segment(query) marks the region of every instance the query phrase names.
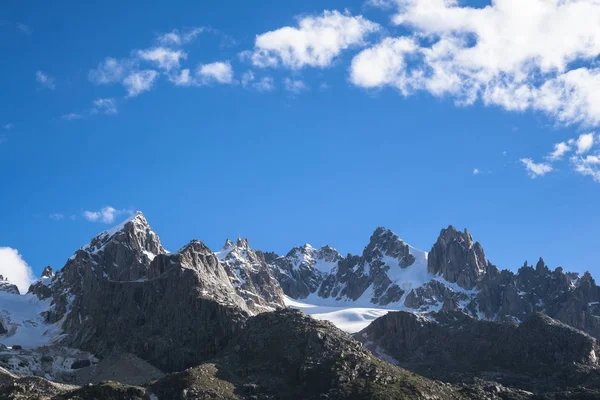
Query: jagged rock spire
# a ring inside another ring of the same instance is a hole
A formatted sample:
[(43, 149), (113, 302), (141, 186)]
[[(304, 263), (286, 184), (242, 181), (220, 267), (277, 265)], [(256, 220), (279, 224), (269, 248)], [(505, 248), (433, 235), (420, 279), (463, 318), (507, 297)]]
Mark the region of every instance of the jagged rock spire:
[(482, 246), (477, 242), (474, 243), (472, 238), (466, 229), (462, 232), (458, 231), (451, 225), (447, 228), (441, 230), (440, 235), (437, 241), (433, 246), (428, 257), (428, 272), (435, 275), (442, 275), (447, 281), (456, 283), (460, 286), (466, 289), (473, 289), (482, 275), (484, 275), (488, 264)]

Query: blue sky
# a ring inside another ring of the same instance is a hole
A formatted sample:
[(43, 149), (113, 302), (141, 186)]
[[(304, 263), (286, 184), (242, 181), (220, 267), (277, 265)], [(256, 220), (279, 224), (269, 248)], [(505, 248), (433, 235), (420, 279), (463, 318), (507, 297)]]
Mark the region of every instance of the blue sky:
[[(440, 0), (302, 1), (263, 1), (177, 2), (59, 2), (8, 1), (0, 8), (0, 50), (2, 54), (0, 98), (0, 247), (16, 250), (37, 276), (47, 263), (59, 269), (76, 249), (138, 208), (143, 211), (168, 250), (174, 250), (195, 238), (218, 250), (227, 237), (247, 236), (252, 247), (284, 253), (306, 241), (316, 246), (331, 244), (343, 253), (360, 253), (377, 225), (388, 227), (414, 246), (428, 251), (445, 225), (468, 228), (495, 265), (512, 269), (543, 256), (549, 266), (597, 273), (600, 178), (599, 166), (600, 84), (600, 36), (593, 18), (600, 18), (600, 6), (592, 1), (509, 0), (445, 3)], [(548, 33), (541, 21), (559, 27)]]

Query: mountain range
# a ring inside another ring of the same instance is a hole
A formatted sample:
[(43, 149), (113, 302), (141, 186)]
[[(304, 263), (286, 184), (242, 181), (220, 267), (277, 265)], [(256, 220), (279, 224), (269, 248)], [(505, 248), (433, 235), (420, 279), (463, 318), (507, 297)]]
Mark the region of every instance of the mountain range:
[[(450, 226), (442, 230), (428, 253), (412, 247), (386, 228), (377, 228), (360, 255), (342, 255), (329, 245), (317, 249), (307, 244), (280, 255), (251, 248), (247, 239), (227, 240), (221, 250), (215, 252), (196, 239), (174, 252), (167, 251), (140, 211), (113, 228), (101, 233), (75, 252), (56, 273), (49, 266), (23, 296), (5, 277), (0, 278), (0, 368), (0, 398), (261, 398), (524, 398), (600, 398), (600, 368), (598, 364), (600, 329), (600, 290), (590, 274), (565, 273), (560, 267), (550, 271), (541, 257), (534, 267), (525, 263), (516, 273), (496, 267), (486, 258), (483, 247), (469, 233)], [(308, 318), (294, 307), (314, 316)]]

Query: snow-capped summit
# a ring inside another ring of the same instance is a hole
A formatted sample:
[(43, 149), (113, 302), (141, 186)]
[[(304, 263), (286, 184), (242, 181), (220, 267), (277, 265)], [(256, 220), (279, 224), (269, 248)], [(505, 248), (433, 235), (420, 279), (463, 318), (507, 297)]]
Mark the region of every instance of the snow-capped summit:
[(327, 246), (316, 249), (309, 244), (293, 248), (284, 256), (278, 256), (272, 253), (267, 253), (266, 257), (272, 271), (279, 281), (285, 293), (294, 298), (304, 298), (316, 291), (326, 276), (333, 273), (342, 257), (334, 248)]

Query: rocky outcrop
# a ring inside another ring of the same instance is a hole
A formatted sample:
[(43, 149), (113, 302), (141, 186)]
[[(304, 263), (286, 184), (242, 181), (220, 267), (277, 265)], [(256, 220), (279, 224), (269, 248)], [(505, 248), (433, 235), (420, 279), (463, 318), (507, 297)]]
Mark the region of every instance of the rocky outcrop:
[(597, 341), (588, 335), (540, 313), (534, 313), (520, 325), (479, 320), (459, 311), (450, 311), (423, 316), (407, 312), (393, 312), (379, 318), (355, 336), (373, 351), (393, 358), (399, 365), (428, 377), (456, 382), (470, 381), (473, 376), (493, 376), (495, 380), (510, 386), (519, 385), (523, 388), (533, 389), (543, 387), (546, 391), (563, 387), (566, 376), (572, 378), (574, 386), (584, 381), (600, 379), (597, 356), (599, 349)]
[(69, 336), (64, 341), (72, 346), (88, 350), (100, 356), (120, 352), (132, 353), (165, 371), (176, 371), (195, 365), (215, 354), (238, 332), (249, 315), (246, 303), (236, 292), (229, 280), (227, 273), (214, 254), (201, 242), (193, 241), (175, 253), (157, 255), (146, 271), (147, 279), (135, 281), (122, 281), (91, 278), (89, 292), (80, 296), (64, 325)]
[(439, 275), (449, 282), (456, 283), (461, 287), (465, 289), (472, 289), (476, 286), (482, 275), (484, 275), (487, 267), (487, 262), (482, 246), (477, 242), (474, 243), (471, 236), (466, 229), (462, 232), (457, 231), (454, 227), (450, 226), (446, 229), (442, 229), (437, 241), (433, 246), (428, 256), (428, 273), (435, 275)]
[(1, 275), (0, 276), (0, 291), (12, 294), (20, 294), (20, 292), (17, 286), (11, 283), (8, 279)]
[(249, 320), (246, 328), (211, 362), (165, 378), (148, 389), (159, 398), (180, 399), (190, 398), (204, 398), (213, 393), (214, 398), (302, 399), (325, 398), (335, 399), (410, 398), (452, 398), (456, 393), (453, 388), (416, 376), (377, 359), (349, 336), (329, 323), (316, 320), (294, 310), (283, 310), (261, 314)]
[(235, 243), (229, 240), (227, 240), (222, 250), (216, 253), (238, 295), (244, 299), (249, 310), (253, 313), (257, 313), (267, 311), (272, 311), (276, 309), (285, 307), (284, 298), (284, 294), (278, 282), (273, 275), (270, 268), (267, 264), (263, 253), (255, 251), (249, 247), (248, 239), (238, 239)]

